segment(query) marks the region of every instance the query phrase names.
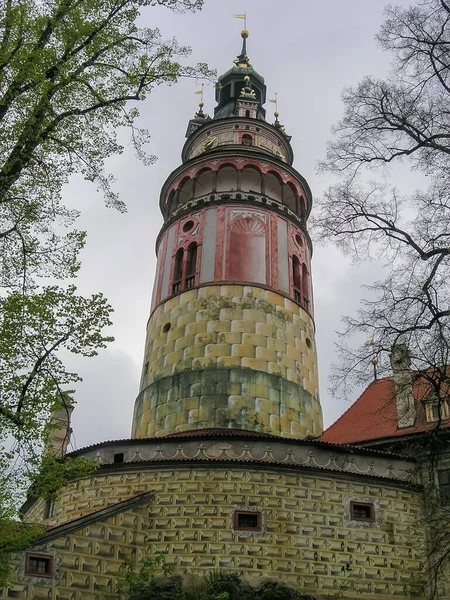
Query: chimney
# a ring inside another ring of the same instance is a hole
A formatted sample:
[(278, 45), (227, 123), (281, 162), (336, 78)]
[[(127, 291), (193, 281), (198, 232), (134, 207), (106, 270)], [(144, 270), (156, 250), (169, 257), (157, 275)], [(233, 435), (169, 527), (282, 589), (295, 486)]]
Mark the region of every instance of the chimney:
[(411, 358), (409, 349), (406, 344), (397, 344), (391, 348), (390, 361), (394, 379), (394, 388), (397, 410), (397, 420), (398, 428), (414, 427), (416, 416), (415, 404), (413, 394), (413, 379), (411, 369)]
[(64, 396), (60, 402), (55, 403), (51, 415), (50, 420), (48, 425), (47, 453), (52, 453), (58, 456), (65, 456), (72, 432), (71, 426), (71, 415), (74, 409), (73, 401), (68, 394), (64, 394)]

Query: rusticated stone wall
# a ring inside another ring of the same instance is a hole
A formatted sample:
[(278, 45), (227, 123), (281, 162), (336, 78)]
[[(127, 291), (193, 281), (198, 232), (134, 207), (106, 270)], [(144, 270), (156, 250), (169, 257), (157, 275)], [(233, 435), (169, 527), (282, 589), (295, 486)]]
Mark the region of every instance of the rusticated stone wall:
[(187, 291), (156, 307), (148, 323), (141, 391), (136, 401), (132, 432), (133, 437), (161, 436), (176, 432), (200, 428), (232, 428), (256, 430), (287, 437), (319, 436), (322, 431), (322, 416), (318, 393), (318, 374), (313, 323), (310, 316), (297, 304), (277, 293), (253, 286), (231, 285), (213, 285)]
[[(386, 600), (393, 597), (406, 598), (418, 582), (422, 547), (422, 531), (419, 525), (419, 494), (403, 485), (362, 477), (293, 472), (287, 468), (209, 467), (151, 467), (142, 465), (139, 470), (101, 475), (72, 484), (63, 490), (58, 501), (58, 513), (66, 519), (76, 518), (140, 492), (154, 490), (155, 494), (149, 506), (149, 519), (138, 557), (162, 552), (183, 573), (199, 573), (218, 568), (241, 572), (249, 580), (262, 576), (281, 579), (316, 597), (333, 596), (341, 590), (350, 590), (348, 597)], [(124, 520), (117, 523), (94, 527), (57, 544), (67, 573), (63, 578), (72, 592), (67, 598), (94, 600), (93, 588), (101, 580), (102, 591), (108, 592), (113, 588), (118, 569), (119, 557), (131, 551), (134, 542), (132, 526)], [(231, 522), (232, 510), (237, 507), (263, 511), (265, 527), (261, 534), (234, 531)], [(376, 520), (373, 524), (351, 522), (348, 515), (348, 500), (371, 501), (375, 502)], [(35, 584), (35, 595), (17, 594), (17, 598), (47, 598)]]

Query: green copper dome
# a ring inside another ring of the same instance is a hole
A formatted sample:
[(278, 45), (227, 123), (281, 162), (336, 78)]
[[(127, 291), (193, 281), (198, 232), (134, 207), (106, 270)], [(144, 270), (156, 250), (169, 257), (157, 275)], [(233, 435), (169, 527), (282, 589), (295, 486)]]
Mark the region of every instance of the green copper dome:
[(215, 98), (218, 103), (214, 111), (214, 119), (236, 116), (236, 105), (242, 89), (247, 86), (244, 76), (250, 76), (251, 86), (255, 93), (255, 99), (258, 103), (257, 118), (265, 120), (265, 110), (262, 105), (266, 102), (266, 86), (263, 78), (253, 67), (250, 62), (246, 52), (246, 40), (248, 36), (248, 32), (244, 29), (241, 34), (243, 40), (243, 44), (241, 53), (233, 62), (236, 64), (230, 69), (219, 77), (217, 85)]

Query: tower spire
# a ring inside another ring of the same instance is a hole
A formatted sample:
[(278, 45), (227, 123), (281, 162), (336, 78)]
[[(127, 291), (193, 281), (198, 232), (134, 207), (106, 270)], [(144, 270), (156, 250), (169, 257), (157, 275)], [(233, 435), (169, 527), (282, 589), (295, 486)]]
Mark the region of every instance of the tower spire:
[(246, 41), (250, 33), (244, 28), (241, 32), (241, 36), (243, 41), (242, 44), (241, 54), (240, 54), (232, 61), (239, 67), (244, 68), (252, 66), (250, 62), (249, 58), (247, 54), (247, 46)]

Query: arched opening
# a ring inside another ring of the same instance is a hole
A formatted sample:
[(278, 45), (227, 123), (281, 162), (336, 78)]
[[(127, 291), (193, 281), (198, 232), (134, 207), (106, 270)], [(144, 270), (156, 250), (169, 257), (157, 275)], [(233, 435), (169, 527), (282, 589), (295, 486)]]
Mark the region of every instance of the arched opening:
[(297, 302), (301, 303), (301, 292), (302, 294), (301, 285), (301, 267), (300, 262), (297, 256), (292, 256), (292, 268), (293, 288), (293, 292), (294, 298)]
[(176, 209), (176, 190), (172, 190), (169, 194), (166, 206), (167, 208), (167, 217), (168, 219), (171, 215)]
[(244, 134), (242, 137), (242, 144), (245, 145), (249, 146), (253, 145), (253, 137), (249, 134)]
[(261, 176), (260, 172), (256, 169), (251, 167), (245, 167), (241, 172), (241, 190), (244, 191), (253, 192), (259, 194), (261, 193)]
[(265, 189), (265, 194), (272, 199), (281, 202), (282, 198), (282, 182), (278, 175), (272, 172), (268, 172), (264, 177)]
[(300, 216), (302, 221), (305, 221), (306, 219), (306, 204), (303, 195), (300, 195), (299, 199), (300, 209)]
[(182, 248), (179, 248), (175, 255), (174, 264), (173, 276), (172, 287), (172, 292), (173, 294), (177, 293), (181, 291), (181, 284), (183, 264), (184, 252)]
[(303, 304), (307, 310), (309, 307), (309, 275), (308, 273), (306, 264), (303, 263), (302, 268), (302, 286)]
[(189, 246), (187, 250), (186, 270), (185, 277), (185, 288), (189, 288), (194, 287), (195, 283), (195, 279), (197, 260), (197, 250), (198, 246), (196, 242), (192, 242)]
[(206, 195), (212, 193), (213, 189), (213, 177), (214, 175), (212, 170), (208, 169), (202, 171), (197, 175), (195, 193), (196, 196)]
[(298, 210), (296, 200), (297, 202), (297, 196), (296, 191), (294, 187), (291, 183), (288, 183), (283, 185), (283, 203), (292, 211), (296, 214)]
[(194, 180), (189, 178), (185, 178), (181, 183), (179, 189), (179, 204), (181, 205), (187, 202), (192, 199), (193, 195)]
[(246, 110), (245, 112), (245, 116), (246, 118), (250, 118), (250, 110)]
[(237, 171), (235, 167), (229, 166), (224, 166), (218, 171), (217, 182), (217, 192), (234, 191), (237, 189)]

